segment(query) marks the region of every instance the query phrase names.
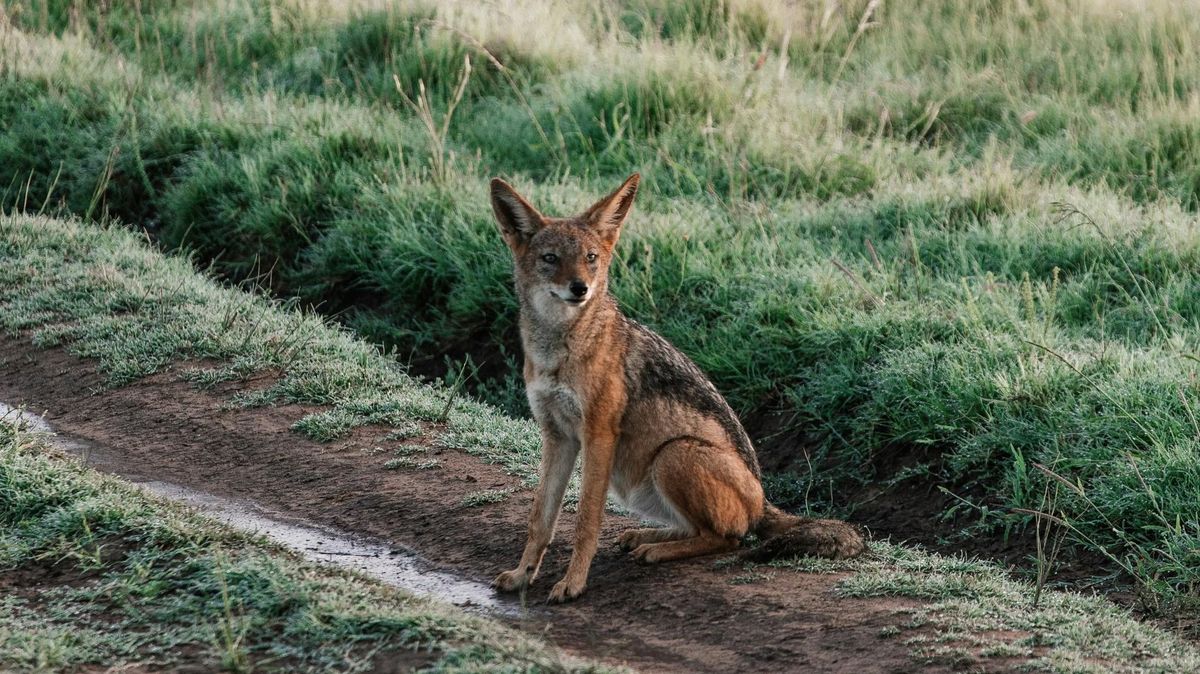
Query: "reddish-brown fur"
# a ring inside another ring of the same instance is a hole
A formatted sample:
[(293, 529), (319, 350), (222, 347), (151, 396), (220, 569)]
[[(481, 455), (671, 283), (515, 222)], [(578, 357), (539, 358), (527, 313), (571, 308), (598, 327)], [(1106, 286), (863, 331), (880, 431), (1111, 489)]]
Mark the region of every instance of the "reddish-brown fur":
[[(607, 271), (623, 223), (632, 205), (640, 177), (635, 174), (615, 191), (575, 218), (546, 218), (502, 180), (492, 181), (492, 203), (502, 235), (514, 255), (514, 275), (521, 304), (520, 328), (525, 355), (524, 377), (532, 410), (542, 429), (543, 453), (526, 546), (517, 568), (498, 575), (494, 585), (503, 590), (516, 590), (533, 581), (553, 535), (562, 498), (578, 455), (583, 454), (582, 484), (572, 557), (565, 575), (551, 590), (550, 601), (563, 601), (582, 594), (598, 541), (607, 492), (644, 517), (666, 523), (666, 528), (629, 530), (619, 540), (639, 561), (656, 562), (735, 550), (744, 535), (756, 529), (783, 535), (776, 547), (788, 552), (815, 552), (832, 556), (853, 556), (864, 548), (858, 530), (840, 522), (804, 519), (784, 514), (765, 501), (753, 448), (729, 407), (695, 365), (654, 333), (625, 317), (607, 291)], [(789, 545), (786, 535), (791, 529), (803, 534)]]

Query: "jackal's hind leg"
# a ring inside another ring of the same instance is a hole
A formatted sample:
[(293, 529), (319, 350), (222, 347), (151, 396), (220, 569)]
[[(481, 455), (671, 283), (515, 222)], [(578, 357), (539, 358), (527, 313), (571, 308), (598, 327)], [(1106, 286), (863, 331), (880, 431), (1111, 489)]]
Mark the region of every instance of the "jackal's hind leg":
[(631, 529), (622, 533), (618, 539), (620, 547), (625, 550), (632, 550), (647, 544), (666, 542), (683, 539), (693, 534), (684, 530), (668, 527), (661, 528), (649, 528)]
[[(713, 445), (693, 438), (681, 438), (662, 446), (652, 465), (652, 477), (659, 494), (687, 524), (687, 533), (681, 536), (668, 536), (664, 534), (640, 536), (642, 529), (626, 533), (621, 539), (639, 537), (632, 554), (639, 562), (652, 563), (727, 552), (737, 548), (741, 539), (762, 516), (764, 500), (760, 482), (733, 447)], [(676, 529), (650, 530), (654, 532), (680, 531)]]
[(699, 534), (684, 539), (665, 542), (644, 544), (635, 549), (632, 554), (637, 561), (645, 563), (655, 563), (706, 555), (723, 553), (736, 549), (740, 543), (737, 539), (721, 537), (714, 534)]

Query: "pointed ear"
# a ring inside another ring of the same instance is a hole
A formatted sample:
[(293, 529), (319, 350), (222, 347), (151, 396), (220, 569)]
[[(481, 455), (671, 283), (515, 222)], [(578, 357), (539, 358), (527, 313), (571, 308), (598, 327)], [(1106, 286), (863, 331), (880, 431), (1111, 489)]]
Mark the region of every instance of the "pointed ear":
[(588, 225), (604, 237), (610, 248), (616, 243), (622, 225), (631, 210), (640, 179), (640, 174), (634, 173), (616, 190), (599, 201), (586, 211), (583, 218)]
[(515, 250), (518, 246), (528, 242), (531, 237), (544, 226), (544, 218), (538, 211), (506, 182), (495, 177), (491, 182), (491, 200), (494, 213), (502, 235), (509, 246)]

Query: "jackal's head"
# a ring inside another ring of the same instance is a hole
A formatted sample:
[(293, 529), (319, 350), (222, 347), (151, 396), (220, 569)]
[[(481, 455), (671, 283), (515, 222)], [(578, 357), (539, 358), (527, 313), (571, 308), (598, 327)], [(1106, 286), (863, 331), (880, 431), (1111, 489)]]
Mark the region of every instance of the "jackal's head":
[(517, 289), (524, 302), (545, 318), (569, 319), (577, 315), (590, 300), (606, 292), (609, 264), (623, 224), (631, 209), (640, 178), (635, 172), (618, 188), (578, 216), (562, 218), (544, 216), (508, 184), (499, 178), (491, 180), (491, 200), (501, 234), (513, 253)]

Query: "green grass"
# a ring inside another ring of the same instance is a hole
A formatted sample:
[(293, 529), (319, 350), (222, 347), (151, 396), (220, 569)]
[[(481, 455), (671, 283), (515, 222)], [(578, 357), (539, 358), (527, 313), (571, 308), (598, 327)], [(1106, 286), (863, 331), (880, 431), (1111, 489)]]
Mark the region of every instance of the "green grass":
[[(888, 627), (888, 636), (901, 639), (912, 648), (915, 658), (943, 664), (961, 663), (963, 654), (973, 658), (964, 662), (988, 665), (989, 658), (1018, 658), (1026, 668), (1045, 671), (1100, 674), (1110, 672), (1188, 672), (1200, 667), (1200, 656), (1190, 644), (1148, 624), (1132, 620), (1127, 613), (1101, 597), (1068, 592), (1049, 592), (1036, 605), (1032, 603), (1033, 589), (1029, 584), (1011, 580), (998, 565), (966, 558), (939, 556), (893, 544), (873, 542), (867, 555), (850, 563), (806, 558), (773, 562), (770, 567), (806, 572), (850, 573), (835, 590), (841, 597), (916, 597), (930, 603), (904, 611), (912, 616), (897, 629)], [(737, 578), (768, 576), (761, 571), (748, 571)], [(1006, 666), (996, 662), (994, 671), (1005, 671)]]
[(511, 492), (509, 489), (487, 489), (469, 493), (462, 498), (462, 505), (465, 507), (478, 507), (490, 504), (498, 503), (506, 500)]
[[(413, 4), (219, 1), (76, 9), (74, 2), (8, 1), (0, 52), (0, 157), (7, 209), (115, 216), (234, 281), (250, 281), (327, 313), (417, 365), (472, 377), (468, 388), (516, 414), (523, 412), (509, 262), (491, 221), (485, 186), (491, 174), (509, 175), (548, 213), (577, 211), (634, 169), (644, 173), (642, 195), (615, 262), (614, 289), (625, 308), (689, 353), (750, 420), (778, 413), (781, 443), (766, 442), (800, 475), (773, 477), (815, 510), (853, 510), (838, 494), (863, 482), (923, 493), (907, 475), (966, 494), (976, 536), (1028, 529), (1035, 511), (1052, 511), (1077, 543), (1102, 554), (1142, 585), (1152, 608), (1194, 610), (1200, 562), (1197, 384), (1200, 244), (1193, 220), (1200, 203), (1200, 128), (1196, 119), (1200, 12), (1183, 3), (1055, 0), (992, 4), (965, 12), (959, 3), (775, 3), (641, 0), (603, 6), (529, 2)], [(342, 399), (329, 415), (300, 422), (318, 438), (334, 437), (359, 422), (438, 418), (438, 401), (413, 398), (404, 404), (346, 390), (334, 374), (314, 372), (244, 401)], [(534, 435), (451, 420), (455, 439), (489, 447), (519, 436), (524, 457), (537, 452)], [(151, 358), (110, 364), (113, 380), (134, 376), (197, 337), (190, 334), (149, 345)], [(461, 102), (441, 132), (468, 56), (472, 64)], [(894, 476), (895, 457), (922, 457), (924, 463)], [(300, 341), (265, 358), (296, 360)], [(409, 105), (425, 85), (427, 119)], [(206, 380), (237, 375), (236, 370), (195, 375)], [(530, 25), (545, 39), (525, 39)]]
[(384, 467), (390, 470), (400, 470), (404, 469), (411, 470), (430, 470), (440, 466), (440, 462), (436, 459), (428, 459), (420, 460), (409, 457), (398, 457), (384, 462)]
[(105, 477), (48, 447), (40, 436), (23, 432), (11, 418), (0, 422), (0, 577), (28, 572), (34, 580), (9, 586), (0, 604), (0, 667), (23, 671), (76, 671), (80, 668), (126, 666), (174, 669), (182, 664), (229, 671), (364, 671), (392, 657), (433, 672), (599, 671), (583, 663), (566, 659), (543, 644), (490, 621), (394, 590), (356, 575), (316, 566), (256, 537), (234, 532), (190, 511), (155, 498), (117, 479)]

